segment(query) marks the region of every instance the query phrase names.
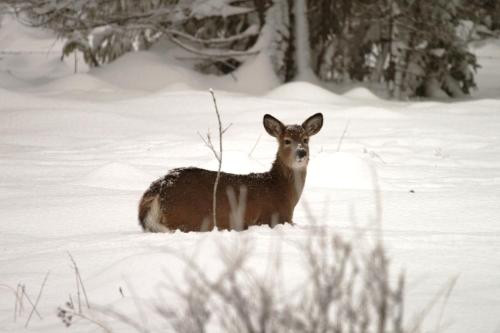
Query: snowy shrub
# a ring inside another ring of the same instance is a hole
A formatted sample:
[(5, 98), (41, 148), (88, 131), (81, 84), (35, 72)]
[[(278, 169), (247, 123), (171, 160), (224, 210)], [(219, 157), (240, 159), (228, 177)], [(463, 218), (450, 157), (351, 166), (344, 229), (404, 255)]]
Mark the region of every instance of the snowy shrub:
[(339, 83), (355, 82), (385, 85), (388, 95), (399, 99), (417, 96), (442, 96), (461, 97), (475, 87), (474, 74), (478, 66), (476, 58), (467, 48), (469, 41), (492, 35), (494, 30), (500, 28), (500, 6), (497, 1), (431, 0), (248, 0), (148, 0), (144, 1), (122, 0), (55, 0), (51, 1), (7, 0), (16, 10), (20, 19), (30, 24), (50, 28), (67, 41), (63, 51), (65, 57), (77, 51), (82, 53), (86, 62), (92, 66), (98, 66), (112, 61), (127, 52), (146, 49), (161, 40), (167, 40), (186, 52), (177, 57), (190, 63), (200, 72), (212, 74), (225, 74), (236, 70), (240, 65), (260, 52), (269, 57), (276, 74), (284, 83), (298, 78)]
[(401, 0), (398, 6), (401, 17), (396, 19), (396, 32), (395, 37), (400, 41), (395, 51), (396, 65), (396, 73), (400, 75), (400, 80), (395, 80), (397, 87), (397, 97), (414, 96), (434, 96), (438, 93), (429, 88), (430, 84), (436, 82), (439, 84), (432, 87), (443, 90), (452, 97), (459, 97), (469, 92), (475, 86), (473, 75), (477, 67), (476, 57), (467, 50), (467, 40), (460, 39), (456, 31), (461, 22), (458, 15), (459, 3), (447, 0), (433, 1), (419, 1)]
[(390, 95), (399, 98), (418, 96), (432, 96), (437, 94), (430, 87), (444, 91), (450, 96), (457, 97), (467, 93), (475, 86), (473, 75), (477, 66), (476, 57), (467, 50), (468, 39), (464, 40), (457, 33), (457, 28), (462, 24), (460, 18), (465, 18), (464, 5), (459, 1), (420, 1), (406, 0), (384, 1), (336, 1), (310, 1), (309, 19), (311, 23), (311, 44), (314, 51), (313, 64), (317, 75), (323, 80), (338, 82), (347, 82), (354, 81), (379, 83), (383, 82), (387, 85)]
[(338, 236), (325, 236), (324, 230), (317, 230), (312, 232), (306, 244), (300, 245), (300, 252), (303, 256), (303, 271), (292, 273), (294, 277), (305, 275), (305, 280), (299, 284), (294, 292), (286, 291), (289, 278), (282, 270), (284, 263), (278, 255), (272, 270), (266, 277), (262, 277), (247, 264), (252, 258), (249, 245), (244, 243), (234, 248), (225, 248), (221, 256), (223, 263), (223, 270), (213, 279), (195, 262), (185, 257), (188, 267), (185, 278), (188, 283), (187, 287), (178, 289), (178, 295), (182, 301), (182, 306), (165, 303), (156, 305), (157, 311), (176, 332), (203, 332), (207, 331), (230, 332), (404, 332), (403, 323), (404, 299), (404, 277), (402, 273), (396, 281), (391, 280), (389, 273), (389, 262), (382, 246), (377, 244), (365, 251)]
[(207, 64), (213, 68), (212, 72), (226, 72), (237, 68), (239, 58), (247, 56), (247, 51), (255, 42), (263, 22), (261, 18), (268, 5), (262, 0), (247, 1), (221, 0), (216, 1), (198, 0), (179, 1), (175, 0), (148, 0), (144, 1), (126, 0), (70, 0), (38, 1), (25, 0), (19, 1), (7, 0), (18, 14), (18, 18), (28, 24), (45, 27), (54, 30), (59, 36), (67, 41), (63, 51), (65, 57), (75, 50), (81, 51), (89, 65), (96, 66), (110, 62), (127, 52), (135, 50), (146, 49), (164, 37), (185, 50), (195, 55), (201, 64)]
[[(109, 306), (84, 307), (79, 296), (78, 301), (70, 300), (58, 309), (58, 315), (65, 326), (77, 325), (79, 320), (83, 320), (112, 332), (108, 325), (110, 318), (139, 332), (169, 331), (182, 332), (377, 332), (406, 332), (403, 321), (404, 315), (404, 275), (390, 276), (390, 264), (382, 244), (376, 241), (372, 246), (362, 237), (350, 242), (337, 235), (332, 235), (322, 228), (310, 227), (308, 239), (299, 244), (274, 244), (275, 252), (266, 257), (263, 264), (253, 251), (255, 240), (244, 234), (237, 235), (229, 242), (220, 241), (225, 237), (218, 238), (219, 256), (207, 268), (204, 262), (180, 252), (169, 252), (184, 264), (185, 270), (183, 281), (179, 284), (169, 279), (157, 292), (160, 298), (140, 306), (148, 309), (148, 317), (154, 317), (155, 328), (148, 326), (144, 318), (118, 311)], [(302, 260), (302, 264), (290, 270), (280, 251), (285, 245), (293, 247)], [(254, 259), (259, 259), (262, 265), (255, 265)], [(417, 332), (420, 323), (411, 329)], [(267, 272), (262, 272), (262, 267), (268, 266)]]

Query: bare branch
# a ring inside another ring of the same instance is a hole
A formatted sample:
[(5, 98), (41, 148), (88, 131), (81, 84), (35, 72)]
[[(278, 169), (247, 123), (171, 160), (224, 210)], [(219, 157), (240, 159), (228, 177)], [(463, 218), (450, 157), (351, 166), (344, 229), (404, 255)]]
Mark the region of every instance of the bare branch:
[(339, 140), (337, 148), (337, 152), (340, 152), (340, 149), (344, 138), (346, 134), (350, 124), (350, 119), (346, 124), (344, 128), (343, 132)]
[[(80, 286), (82, 290), (85, 298), (87, 308), (90, 309), (90, 306), (88, 298), (85, 287), (83, 283), (79, 269), (75, 261), (70, 252), (68, 252), (68, 254), (72, 263), (74, 268), (76, 281), (78, 293), (78, 301), (80, 305), (79, 287), (80, 289)], [(79, 304), (79, 309), (81, 313), (81, 308)]]
[(229, 125), (222, 130), (222, 134), (224, 134), (233, 124), (234, 123), (230, 123)]
[(23, 284), (19, 286), (21, 287), (21, 288), (20, 305), (21, 310), (23, 306), (22, 299), (25, 298), (27, 299), (30, 304), (32, 308), (35, 312), (39, 318), (39, 319), (43, 319), (41, 315), (36, 308), (33, 302), (29, 296), (26, 292), (26, 289), (24, 284)]
[(250, 151), (248, 155), (248, 157), (252, 157), (251, 156), (258, 145), (260, 141), (262, 134), (260, 134), (257, 139), (254, 145)]
[(48, 277), (51, 271), (47, 272), (41, 286), (36, 300), (32, 310), (25, 324), (25, 328), (27, 328), (34, 312), (35, 312), (37, 306), (39, 302), (44, 288), (48, 278)]
[(219, 112), (215, 95), (213, 89), (209, 89), (209, 91), (212, 96), (213, 101), (215, 110), (217, 116), (219, 133), (219, 142), (218, 163), (218, 169), (217, 174), (214, 185), (213, 192), (213, 218), (214, 228), (217, 229), (216, 210), (216, 198), (219, 180), (220, 180), (220, 176), (222, 164), (223, 152), (223, 147), (222, 143), (223, 133), (222, 124)]
[(217, 160), (218, 161), (220, 161), (220, 158), (218, 153), (215, 149), (210, 138), (210, 134), (208, 133), (206, 138), (202, 136), (198, 131), (197, 133), (198, 135), (204, 143), (206, 147), (208, 147), (212, 152)]

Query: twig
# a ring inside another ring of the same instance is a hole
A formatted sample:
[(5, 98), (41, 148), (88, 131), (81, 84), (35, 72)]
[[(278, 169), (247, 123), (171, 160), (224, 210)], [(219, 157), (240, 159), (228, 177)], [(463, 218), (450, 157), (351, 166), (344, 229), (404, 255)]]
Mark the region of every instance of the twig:
[(239, 188), (239, 194), (238, 199), (235, 191), (232, 186), (227, 189), (227, 194), (230, 206), (230, 224), (232, 229), (237, 230), (243, 230), (244, 222), (244, 217), (246, 208), (247, 196), (247, 189), (244, 185)]
[(75, 280), (77, 291), (78, 310), (78, 313), (82, 314), (81, 299), (80, 290), (80, 286), (76, 270), (76, 268), (74, 268), (75, 270)]
[[(94, 324), (99, 327), (105, 332), (109, 333), (113, 333), (113, 331), (104, 324), (97, 320), (83, 313), (78, 313), (73, 310), (69, 311), (64, 310), (64, 315), (66, 315), (72, 317), (76, 317), (87, 321)], [(123, 320), (124, 323), (128, 324), (130, 322)], [(104, 310), (102, 311), (105, 315), (106, 314)], [(117, 319), (124, 319), (121, 317)], [(141, 332), (143, 332), (138, 329), (137, 330)], [(69, 325), (67, 324), (68, 328), (70, 324)], [(61, 308), (60, 311), (62, 311)]]
[(383, 205), (382, 196), (377, 169), (375, 167), (371, 162), (370, 164), (370, 170), (374, 196), (375, 202), (375, 214), (374, 221), (376, 228), (377, 238), (377, 242), (378, 240), (380, 246), (383, 246), (383, 232), (382, 228), (383, 220)]
[(222, 130), (222, 134), (223, 134), (234, 124), (232, 123), (231, 123)]
[(452, 292), (457, 282), (458, 278), (458, 275), (451, 280), (448, 288), (444, 296), (443, 295), (444, 298), (443, 303), (440, 310), (437, 323), (436, 322), (436, 327), (435, 332), (438, 333), (441, 331), (441, 323), (444, 312), (445, 309)]
[[(20, 284), (18, 284), (15, 293), (15, 299), (14, 316), (14, 322), (18, 321), (17, 320), (18, 306), (19, 303), (19, 307), (21, 305), (20, 303), (19, 294), (21, 289), (19, 288), (21, 287)], [(20, 309), (19, 310), (20, 312)]]
[[(20, 313), (22, 309), (22, 286), (19, 282), (16, 288), (16, 289), (8, 285), (4, 284), (0, 284), (0, 287), (5, 288), (13, 292), (14, 296), (15, 296), (14, 315), (14, 322), (16, 322), (17, 315), (18, 311)], [(19, 305), (19, 310), (18, 308)]]
[(31, 319), (32, 316), (35, 311), (41, 297), (43, 290), (48, 278), (50, 272), (51, 271), (47, 272), (43, 281), (41, 287), (34, 305), (33, 304), (33, 308), (25, 324), (25, 328), (27, 328)]
[(260, 134), (257, 139), (254, 145), (248, 155), (249, 159), (256, 148), (258, 144), (260, 141), (262, 134)]
[(337, 148), (337, 152), (339, 152), (344, 138), (347, 132), (348, 128), (350, 124), (350, 120), (348, 120), (345, 126), (342, 134), (339, 140)]
[[(16, 289), (8, 285), (2, 284), (0, 284), (0, 288), (1, 287), (11, 290), (16, 298), (16, 300), (15, 309), (18, 305), (17, 311), (20, 315), (24, 307), (23, 304), (23, 299), (26, 298), (32, 307), (32, 308), (37, 316), (41, 319), (42, 319), (42, 317), (38, 311), (28, 295), (25, 290), (25, 285), (20, 283), (19, 282)], [(16, 314), (14, 316), (16, 319)]]
[(146, 333), (150, 331), (149, 329), (148, 318), (143, 308), (139, 302), (139, 298), (130, 282), (129, 281), (125, 281), (126, 284), (130, 292), (140, 320), (141, 320), (141, 325), (137, 325), (137, 326), (142, 328), (141, 332), (146, 332)]
[[(454, 288), (457, 281), (458, 277), (454, 277), (436, 293), (425, 308), (415, 317), (413, 326), (406, 331), (409, 332), (418, 332), (424, 320), (441, 298), (442, 297), (444, 298), (445, 302), (443, 306), (445, 305), (451, 293)], [(440, 323), (441, 318), (438, 318), (438, 323)], [(441, 312), (445, 311), (442, 308)]]
[(204, 143), (212, 152), (218, 161), (219, 161), (219, 156), (213, 145), (211, 138), (210, 132), (208, 130), (206, 137), (206, 138), (201, 135), (201, 133), (197, 132), (197, 133)]
[(75, 275), (77, 287), (78, 299), (79, 307), (79, 311), (81, 314), (80, 290), (80, 286), (82, 290), (84, 295), (87, 308), (90, 309), (90, 306), (88, 298), (85, 287), (83, 283), (79, 269), (75, 261), (70, 252), (68, 252), (68, 254), (73, 265), (75, 271)]
[(210, 87), (209, 91), (212, 96), (213, 101), (218, 122), (219, 138), (219, 151), (217, 152), (211, 140), (210, 133), (207, 134), (207, 139), (202, 138), (205, 143), (212, 151), (218, 162), (218, 169), (213, 189), (213, 199), (212, 206), (213, 214), (212, 219), (213, 217), (214, 228), (217, 229), (216, 210), (216, 197), (217, 193), (218, 185), (220, 178), (222, 162), (223, 152), (222, 140), (224, 132), (232, 125), (230, 125), (224, 129), (223, 129), (221, 120), (214, 91)]
[(26, 292), (26, 289), (24, 284), (22, 285), (21, 286), (21, 292), (22, 292), (20, 300), (20, 306), (21, 310), (23, 308), (23, 304), (22, 302), (23, 298), (26, 298), (32, 307), (39, 318), (40, 319), (42, 319), (42, 317), (36, 308), (34, 304), (31, 299)]

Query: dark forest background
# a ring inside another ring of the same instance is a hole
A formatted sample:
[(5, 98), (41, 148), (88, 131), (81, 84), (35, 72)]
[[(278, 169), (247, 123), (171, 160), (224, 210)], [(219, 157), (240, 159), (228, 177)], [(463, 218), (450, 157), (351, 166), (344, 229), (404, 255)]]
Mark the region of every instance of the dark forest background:
[(199, 72), (221, 75), (232, 72), (248, 59), (264, 53), (271, 59), (276, 76), (283, 82), (307, 77), (330, 83), (362, 82), (382, 85), (390, 97), (401, 98), (420, 96), (433, 96), (437, 89), (453, 97), (462, 97), (475, 87), (474, 74), (479, 65), (476, 56), (467, 49), (471, 42), (497, 36), (500, 29), (500, 1), (492, 0), (236, 0), (7, 0), (4, 7), (15, 12), (19, 20), (26, 24), (53, 30), (65, 43), (62, 57), (81, 51), (90, 67), (103, 66), (128, 52), (148, 49), (160, 41), (167, 40), (190, 54), (189, 60)]

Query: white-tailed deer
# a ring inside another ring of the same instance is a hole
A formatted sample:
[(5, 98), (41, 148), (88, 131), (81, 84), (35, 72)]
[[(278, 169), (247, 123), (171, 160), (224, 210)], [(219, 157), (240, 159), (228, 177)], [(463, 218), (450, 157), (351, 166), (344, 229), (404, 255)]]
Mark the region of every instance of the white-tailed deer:
[[(292, 223), (294, 209), (301, 195), (304, 186), (309, 158), (309, 137), (318, 133), (323, 124), (323, 117), (320, 112), (308, 118), (300, 125), (285, 125), (275, 118), (266, 114), (263, 119), (264, 128), (272, 136), (277, 138), (279, 146), (276, 158), (270, 171), (262, 173), (252, 173), (245, 175), (233, 174), (221, 172), (216, 195), (216, 224), (219, 229), (231, 229), (242, 230), (254, 225), (274, 225), (280, 223)], [(142, 198), (139, 205), (139, 221), (145, 232), (165, 232), (177, 229), (184, 231), (207, 231), (213, 229), (214, 223), (212, 216), (213, 190), (217, 172), (191, 167), (172, 170), (165, 176), (153, 182)], [(239, 189), (239, 198), (235, 201), (236, 193)], [(237, 201), (241, 205), (234, 205)], [(238, 214), (234, 210), (239, 210)]]

